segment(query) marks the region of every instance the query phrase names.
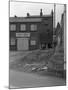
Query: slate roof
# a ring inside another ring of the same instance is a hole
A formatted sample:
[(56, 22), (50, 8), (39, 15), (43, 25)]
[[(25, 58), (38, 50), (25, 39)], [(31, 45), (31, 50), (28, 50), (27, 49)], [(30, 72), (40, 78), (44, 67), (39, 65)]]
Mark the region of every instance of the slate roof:
[(10, 17), (9, 20), (9, 22), (41, 22), (43, 20), (40, 18), (29, 18), (17, 17)]
[(9, 22), (41, 22), (44, 17), (46, 19), (51, 17), (51, 15), (45, 15), (41, 16), (37, 15), (32, 15), (34, 16), (22, 17), (9, 17)]

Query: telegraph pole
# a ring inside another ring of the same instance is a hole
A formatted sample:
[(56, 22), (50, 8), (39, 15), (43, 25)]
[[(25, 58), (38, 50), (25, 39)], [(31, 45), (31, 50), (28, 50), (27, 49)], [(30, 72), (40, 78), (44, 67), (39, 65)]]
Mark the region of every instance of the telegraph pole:
[(63, 44), (64, 48), (64, 70), (66, 70), (66, 4), (64, 4), (64, 27), (63, 31), (64, 29), (63, 33), (64, 31), (63, 36), (64, 36), (63, 39), (64, 39), (63, 42), (64, 46)]
[(54, 26), (53, 26), (55, 30), (55, 21), (56, 16), (55, 18), (56, 14), (56, 4), (54, 2), (54, 17), (53, 21), (54, 23), (53, 24)]
[(54, 33), (55, 27), (55, 22), (56, 10), (56, 4), (54, 2), (54, 8), (53, 19), (53, 46), (54, 48), (54, 43), (55, 37)]

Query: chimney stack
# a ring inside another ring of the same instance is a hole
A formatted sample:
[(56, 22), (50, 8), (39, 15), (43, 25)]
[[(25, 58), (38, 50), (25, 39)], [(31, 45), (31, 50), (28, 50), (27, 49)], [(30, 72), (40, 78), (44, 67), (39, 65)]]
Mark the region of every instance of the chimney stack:
[(43, 16), (43, 13), (41, 8), (40, 11), (40, 16)]
[(16, 14), (14, 17), (17, 18)]
[(53, 11), (52, 9), (51, 14), (53, 17)]
[(27, 13), (27, 17), (31, 16), (29, 15), (31, 14)]

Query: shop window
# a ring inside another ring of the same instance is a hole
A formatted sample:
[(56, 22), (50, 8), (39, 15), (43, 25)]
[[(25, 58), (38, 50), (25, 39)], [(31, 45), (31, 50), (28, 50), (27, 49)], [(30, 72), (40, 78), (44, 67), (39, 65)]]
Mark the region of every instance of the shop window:
[(21, 28), (20, 26), (21, 31), (25, 31), (26, 29), (26, 25), (25, 24), (21, 24)]
[(31, 40), (31, 45), (36, 45), (36, 41), (35, 40)]
[(10, 43), (11, 45), (15, 45), (15, 38), (11, 38), (11, 42)]
[(13, 31), (17, 30), (16, 29), (16, 25), (15, 24), (11, 24), (10, 26), (10, 30)]
[(33, 24), (31, 24), (31, 31), (36, 31), (37, 29), (37, 25)]

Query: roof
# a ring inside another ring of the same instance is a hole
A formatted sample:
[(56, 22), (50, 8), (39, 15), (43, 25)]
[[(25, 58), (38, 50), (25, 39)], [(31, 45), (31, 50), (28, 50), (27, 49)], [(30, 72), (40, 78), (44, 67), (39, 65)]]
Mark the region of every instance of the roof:
[(52, 16), (53, 15), (42, 15), (44, 16), (36, 15), (31, 15), (33, 16), (28, 16), (28, 18), (48, 18)]
[(17, 17), (10, 17), (9, 20), (9, 22), (41, 22), (43, 20), (40, 18), (29, 18)]
[(46, 18), (50, 18), (52, 16), (50, 15), (45, 15), (41, 16), (37, 15), (31, 15), (33, 16), (21, 17), (11, 17), (9, 18), (9, 22), (41, 22), (44, 17), (46, 20)]

